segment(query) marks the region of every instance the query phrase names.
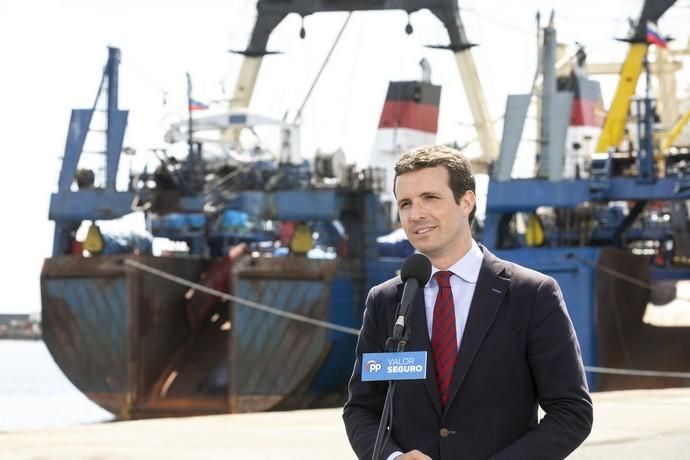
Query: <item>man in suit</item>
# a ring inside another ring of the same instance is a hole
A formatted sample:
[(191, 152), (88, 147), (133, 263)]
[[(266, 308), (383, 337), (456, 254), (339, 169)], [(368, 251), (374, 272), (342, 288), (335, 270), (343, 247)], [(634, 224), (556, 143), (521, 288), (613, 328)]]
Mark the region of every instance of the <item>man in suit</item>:
[[(520, 459), (562, 459), (579, 446), (591, 431), (593, 415), (579, 345), (558, 284), (550, 277), (500, 259), (473, 241), (470, 228), (475, 210), (475, 183), (469, 161), (457, 151), (443, 146), (426, 146), (405, 153), (395, 165), (395, 192), (401, 223), (411, 244), (432, 262), (432, 278), (417, 296), (408, 315), (409, 340), (406, 351), (428, 351), (426, 380), (399, 381), (392, 406), (394, 420), (388, 442), (384, 445), (381, 460)], [(388, 382), (362, 382), (361, 377), (362, 353), (384, 352), (386, 340), (390, 336), (403, 286), (399, 276), (370, 289), (356, 351), (357, 358), (349, 386), (349, 398), (342, 412), (348, 437), (358, 459), (371, 459)], [(538, 422), (538, 406), (542, 407), (546, 415)]]

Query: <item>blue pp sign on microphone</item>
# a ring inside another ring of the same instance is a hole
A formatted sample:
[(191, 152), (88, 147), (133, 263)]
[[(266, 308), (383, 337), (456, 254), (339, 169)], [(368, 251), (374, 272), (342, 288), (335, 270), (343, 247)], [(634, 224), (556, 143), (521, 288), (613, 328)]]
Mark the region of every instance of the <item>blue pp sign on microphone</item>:
[(416, 352), (373, 353), (367, 353), (363, 354), (362, 363), (362, 381), (412, 380), (426, 379), (426, 368), (427, 352), (421, 351)]

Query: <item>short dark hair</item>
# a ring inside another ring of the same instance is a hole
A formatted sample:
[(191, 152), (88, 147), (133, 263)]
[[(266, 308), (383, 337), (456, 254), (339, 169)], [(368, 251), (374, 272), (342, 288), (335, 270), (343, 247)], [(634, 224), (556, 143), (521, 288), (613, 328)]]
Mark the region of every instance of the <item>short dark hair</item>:
[[(449, 175), (449, 186), (453, 193), (455, 200), (457, 204), (468, 189), (475, 193), (475, 180), (470, 161), (458, 150), (442, 145), (427, 145), (410, 150), (404, 153), (396, 163), (395, 168), (394, 191), (397, 178), (401, 175), (422, 169), (440, 166), (445, 167)], [(476, 203), (469, 216), (469, 224), (473, 221), (476, 210)]]

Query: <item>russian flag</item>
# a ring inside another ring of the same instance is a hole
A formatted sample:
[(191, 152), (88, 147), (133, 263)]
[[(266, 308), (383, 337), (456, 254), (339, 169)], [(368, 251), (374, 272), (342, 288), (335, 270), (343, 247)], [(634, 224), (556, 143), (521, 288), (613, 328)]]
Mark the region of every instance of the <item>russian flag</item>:
[(192, 111), (204, 110), (209, 109), (208, 105), (200, 101), (193, 99), (189, 98), (189, 110)]
[(651, 44), (654, 44), (660, 47), (665, 48), (667, 47), (667, 41), (663, 38), (658, 29), (655, 23), (651, 21), (647, 21), (646, 26), (646, 41)]

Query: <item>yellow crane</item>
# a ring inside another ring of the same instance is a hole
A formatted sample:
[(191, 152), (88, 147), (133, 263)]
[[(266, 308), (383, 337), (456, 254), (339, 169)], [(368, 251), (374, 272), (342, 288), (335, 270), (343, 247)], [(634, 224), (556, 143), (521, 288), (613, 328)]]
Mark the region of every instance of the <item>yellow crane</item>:
[(676, 0), (645, 0), (640, 18), (630, 38), (624, 40), (630, 43), (630, 47), (620, 71), (620, 76), (615, 94), (609, 109), (597, 146), (597, 152), (605, 152), (612, 148), (617, 148), (623, 139), (628, 116), (630, 99), (634, 95), (639, 78), (642, 72), (645, 58), (648, 50), (649, 44), (646, 39), (648, 22), (656, 23), (663, 14), (674, 4)]
[(674, 141), (676, 140), (690, 120), (690, 108), (683, 116), (679, 118), (677, 122), (673, 126), (664, 137), (661, 144), (661, 151), (664, 152), (668, 150), (672, 146)]
[(628, 118), (629, 106), (629, 102), (635, 92), (638, 81), (643, 69), (643, 61), (649, 45), (646, 43), (631, 43), (629, 50), (620, 72), (620, 76), (614, 97), (610, 106), (599, 140), (597, 147), (597, 152), (605, 152), (610, 148), (619, 146), (625, 134), (625, 128)]

